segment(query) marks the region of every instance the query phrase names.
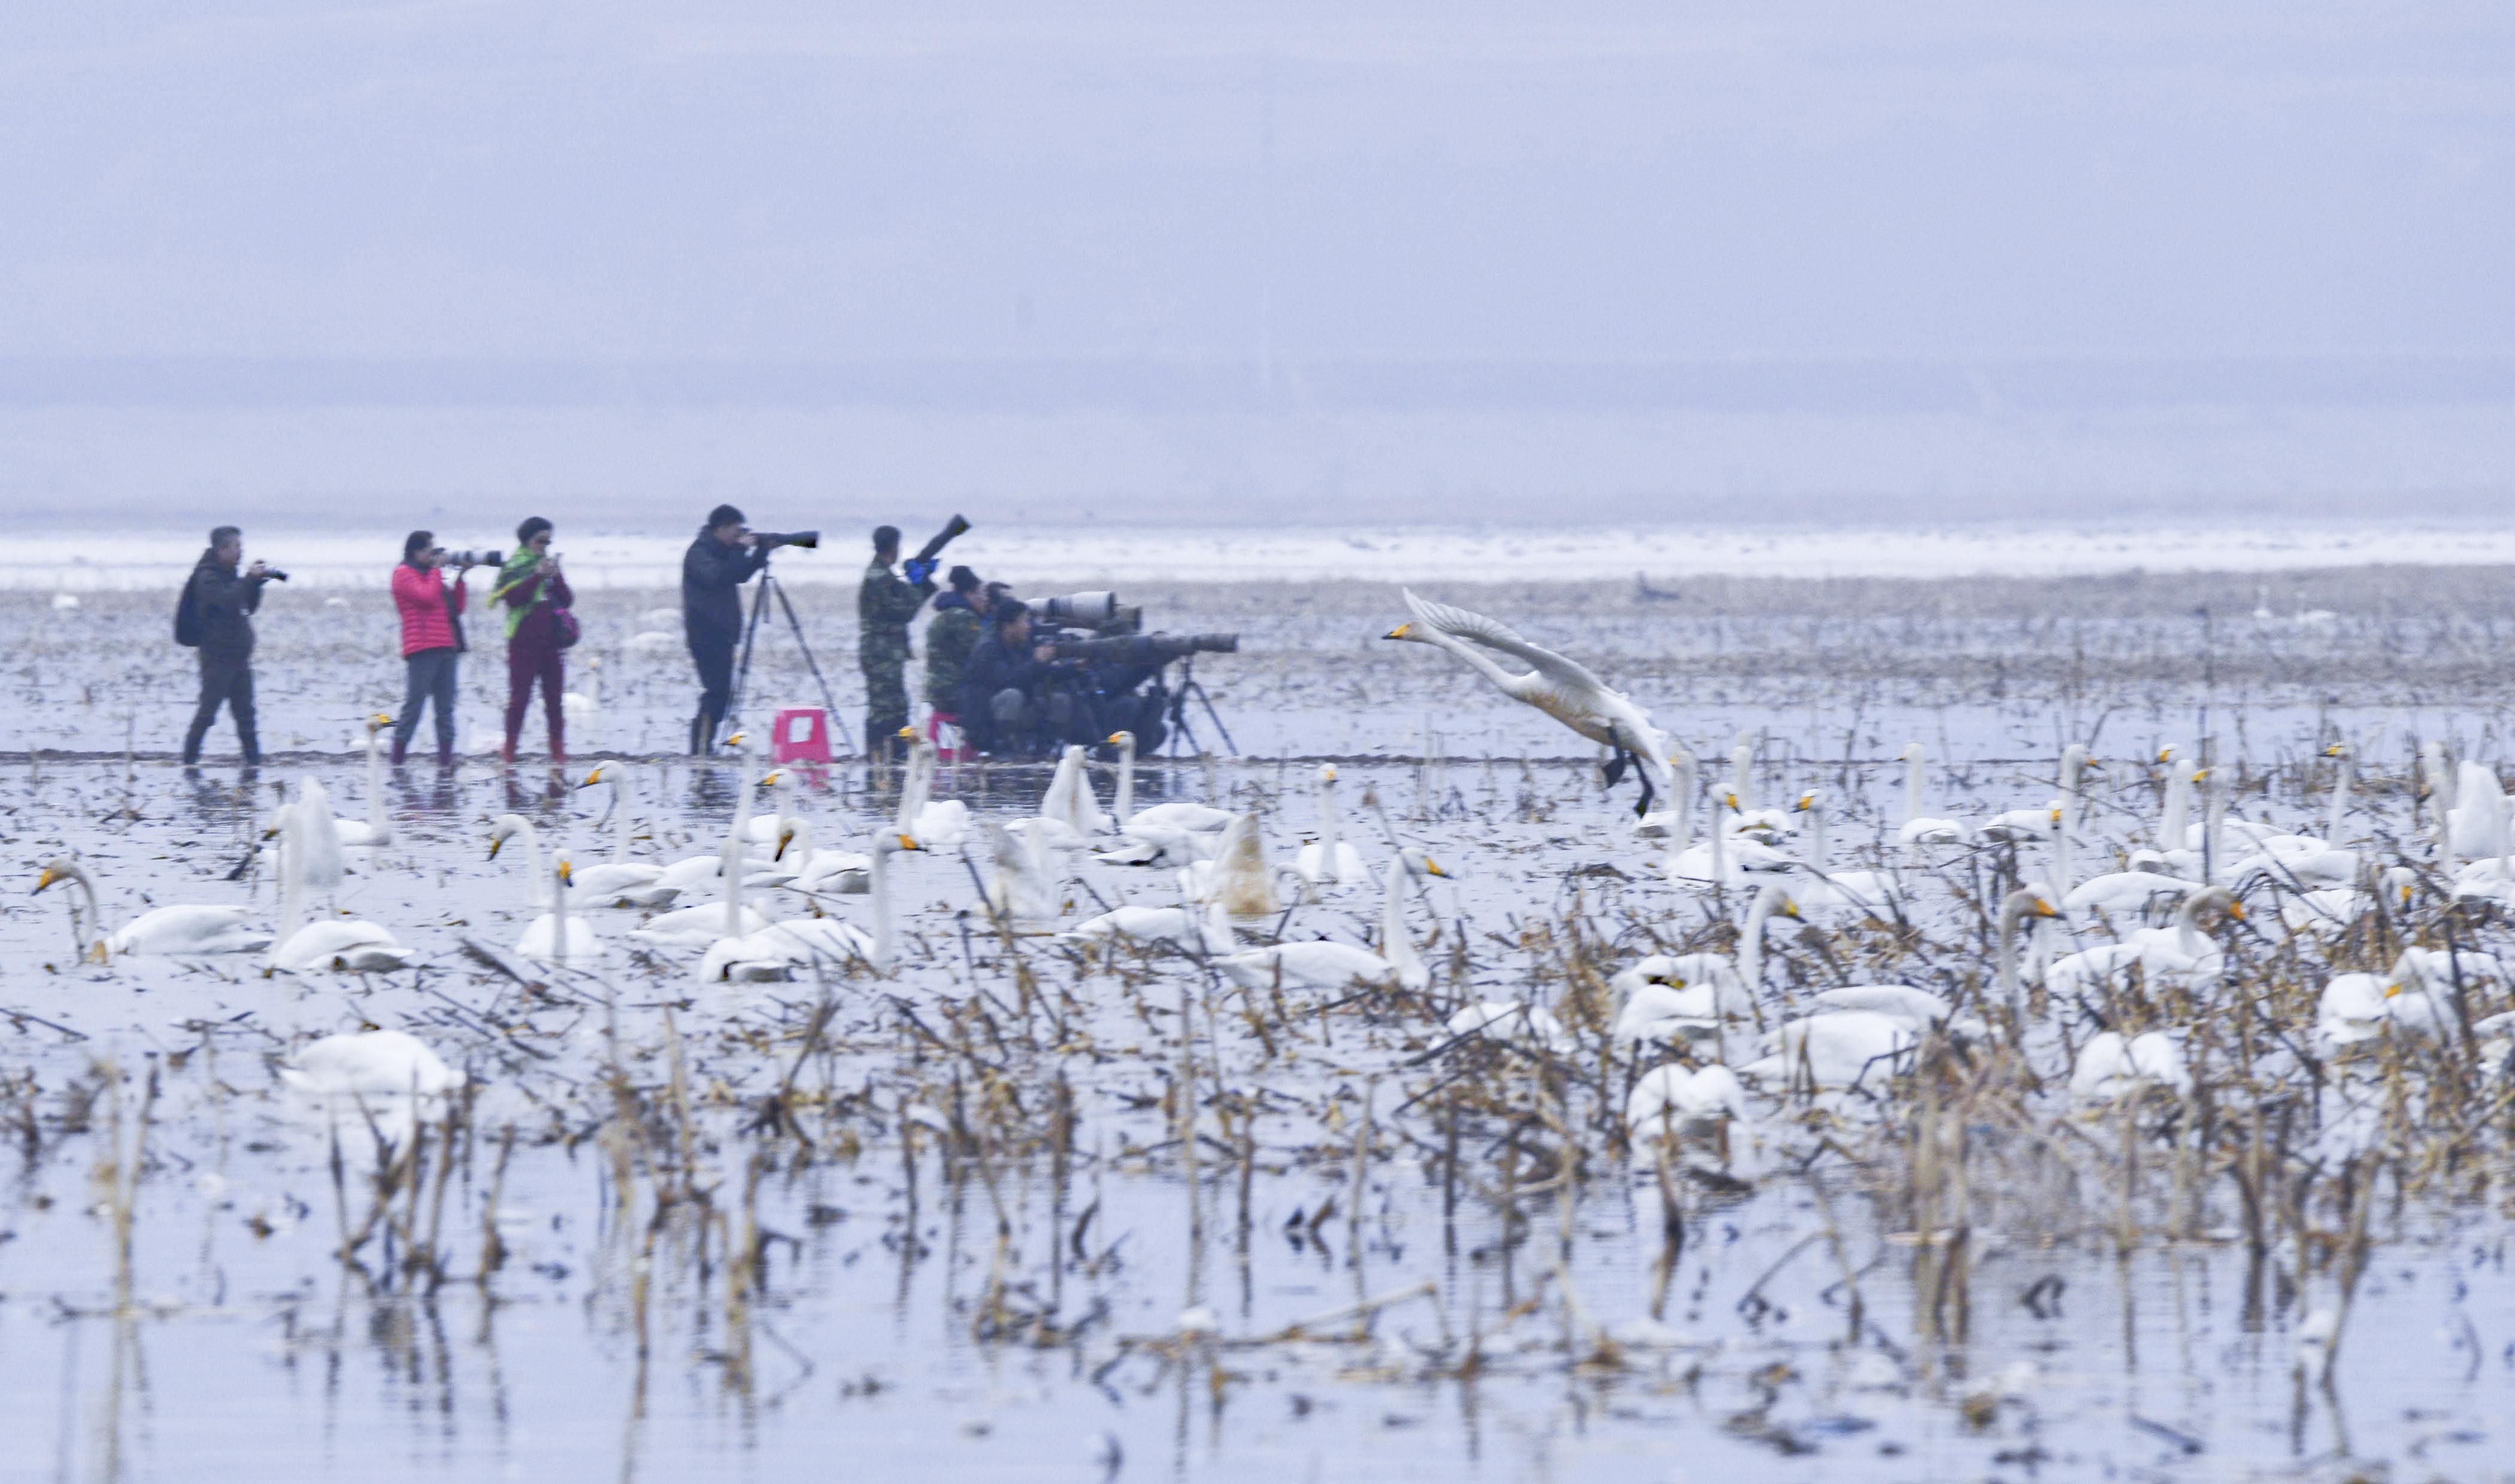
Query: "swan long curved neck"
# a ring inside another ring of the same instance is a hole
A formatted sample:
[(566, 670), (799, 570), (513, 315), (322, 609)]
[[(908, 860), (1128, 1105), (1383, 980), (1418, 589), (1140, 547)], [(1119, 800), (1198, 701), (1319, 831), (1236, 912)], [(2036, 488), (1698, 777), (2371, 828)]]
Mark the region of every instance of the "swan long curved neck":
[(890, 900), (889, 858), (893, 852), (887, 842), (878, 839), (870, 854), (869, 877), (869, 902), (872, 921), (872, 960), (875, 968), (886, 972), (896, 957), (896, 951)]
[(2198, 913), (2203, 903), (2204, 893), (2195, 892), (2187, 897), (2176, 913), (2175, 922), (2178, 949), (2187, 955), (2198, 958), (2208, 950), (2209, 944), (2198, 927)]
[(1808, 807), (1810, 844), (1809, 848), (1810, 862), (1814, 870), (1821, 876), (1830, 872), (1830, 845), (1826, 805), (1821, 798), (1812, 798)]
[(1762, 945), (1765, 927), (1780, 891), (1779, 886), (1768, 885), (1759, 890), (1750, 907), (1738, 948), (1738, 964), (1740, 974), (1751, 995), (1759, 990), (1762, 969)]
[(724, 935), (730, 937), (742, 936), (742, 901), (744, 861), (742, 838), (739, 834), (729, 835), (721, 851), (721, 871), (723, 883)]
[(562, 850), (556, 858), (550, 883), (552, 891), (553, 942), (552, 959), (554, 964), (562, 969), (567, 967), (569, 959), (568, 883), (566, 877), (566, 855)]
[(301, 925), (306, 908), (306, 852), (301, 832), (303, 808), (302, 804), (290, 804), (283, 808), (278, 839), (280, 888), (280, 919), (273, 944), (274, 948), (287, 942)]
[(1439, 645), (1482, 674), (1495, 685), (1509, 694), (1518, 695), (1536, 679), (1535, 672), (1519, 675), (1511, 674), (1477, 647), (1463, 641), (1427, 624), (1420, 623), (1411, 627), (1409, 638)]
[(933, 751), (920, 742), (913, 742), (906, 776), (903, 782), (895, 823), (901, 832), (913, 832), (918, 818), (930, 799), (935, 761)]
[(101, 913), (98, 894), (92, 879), (81, 864), (72, 860), (61, 872), (80, 893), (72, 905), (73, 934), (77, 949), (83, 955), (89, 951), (92, 942), (102, 943), (107, 934)]
[(390, 826), (385, 803), (384, 788), (385, 772), (378, 729), (371, 727), (366, 740), (368, 800), (368, 821), (372, 838), (380, 844), (389, 836)]
[(2187, 844), (2190, 796), (2189, 770), (2176, 761), (2169, 762), (2159, 830), (2158, 847), (2162, 849), (2182, 849)]
[(1690, 845), (1693, 825), (1694, 796), (1697, 783), (1697, 767), (1690, 753), (1680, 752), (1670, 761), (1674, 783), (1673, 792), (1674, 827), (1671, 832), (1676, 851), (1681, 852)]
[(2326, 832), (2326, 843), (2337, 849), (2344, 840), (2345, 821), (2354, 776), (2354, 755), (2344, 748), (2337, 756), (2331, 802)]
[(1338, 875), (1337, 862), (1340, 840), (1339, 821), (1335, 799), (1335, 778), (1331, 775), (1321, 778), (1319, 793), (1321, 843), (1321, 874), (1333, 879)]
[(2013, 893), (2002, 905), (1998, 921), (1997, 965), (1999, 981), (2003, 994), (2012, 1005), (2018, 1004), (2022, 996), (2017, 970), (2017, 939), (2022, 924), (2027, 903), (2019, 893)]
[(1134, 811), (1134, 781), (1135, 742), (1133, 732), (1127, 732), (1120, 741), (1115, 799), (1113, 808), (1116, 823), (1122, 826), (1132, 819)]
[(629, 813), (630, 796), (619, 773), (611, 772), (608, 776), (614, 821), (614, 845), (613, 860), (615, 864), (629, 864), (632, 857), (633, 828)]
[(1422, 960), (1412, 941), (1406, 919), (1405, 907), (1410, 870), (1403, 856), (1391, 860), (1383, 908), (1381, 955), (1402, 976), (1422, 968)]
[(1752, 780), (1752, 748), (1742, 743), (1732, 749), (1732, 775), (1731, 790), (1736, 807), (1743, 812), (1751, 806)]

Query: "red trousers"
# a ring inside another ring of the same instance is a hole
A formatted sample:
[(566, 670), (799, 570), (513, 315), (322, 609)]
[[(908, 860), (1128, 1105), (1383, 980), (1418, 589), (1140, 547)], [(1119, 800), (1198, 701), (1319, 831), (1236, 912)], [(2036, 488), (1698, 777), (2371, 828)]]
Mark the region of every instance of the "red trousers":
[(510, 695), (505, 717), (505, 753), (511, 760), (515, 751), (535, 680), (540, 680), (548, 728), (550, 756), (556, 761), (565, 759), (562, 696), (564, 687), (562, 651), (534, 631), (537, 627), (547, 634), (547, 626), (525, 625), (511, 641), (509, 649)]

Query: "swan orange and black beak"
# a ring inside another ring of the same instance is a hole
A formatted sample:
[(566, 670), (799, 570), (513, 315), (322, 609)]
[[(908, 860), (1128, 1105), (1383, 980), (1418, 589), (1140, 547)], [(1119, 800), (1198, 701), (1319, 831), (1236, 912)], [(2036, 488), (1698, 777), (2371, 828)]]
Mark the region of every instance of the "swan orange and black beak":
[(38, 881), (30, 895), (40, 893), (58, 881), (66, 879), (64, 875), (48, 866), (41, 871)]
[(1382, 636), (1383, 639), (1400, 640), (1411, 639), (1413, 635), (1413, 626), (1410, 622), (1398, 626), (1393, 630)]

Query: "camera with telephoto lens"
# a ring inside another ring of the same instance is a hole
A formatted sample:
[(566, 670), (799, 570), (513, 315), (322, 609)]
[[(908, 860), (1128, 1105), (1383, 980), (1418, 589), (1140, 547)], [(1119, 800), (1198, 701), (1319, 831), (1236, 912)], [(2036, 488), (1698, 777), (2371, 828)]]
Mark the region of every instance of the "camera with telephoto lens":
[(1236, 653), (1239, 637), (1236, 633), (1179, 635), (1153, 633), (1076, 638), (1056, 637), (1052, 639), (1057, 658), (1132, 666), (1159, 666), (1199, 653)]
[(479, 566), (502, 567), (506, 559), (505, 554), (497, 550), (465, 550), (442, 552), (442, 561), (459, 566)]
[(789, 546), (806, 550), (816, 550), (820, 541), (820, 533), (815, 530), (788, 533), (775, 533), (754, 532), (753, 539), (761, 548), (771, 548)]
[(284, 570), (266, 566), (262, 575), (267, 580), (285, 582), (289, 581), (289, 574)]
[(1178, 635), (1143, 632), (1141, 607), (1120, 603), (1113, 593), (1094, 591), (1046, 598), (1035, 604), (1032, 642), (1049, 646), (1054, 661), (1029, 690), (1030, 734), (1004, 751), (1040, 751), (1072, 742), (1107, 754), (1107, 739), (1119, 729), (1134, 733), (1139, 751), (1148, 753), (1160, 747), (1177, 715), (1168, 666), (1200, 653), (1237, 652), (1238, 634)]

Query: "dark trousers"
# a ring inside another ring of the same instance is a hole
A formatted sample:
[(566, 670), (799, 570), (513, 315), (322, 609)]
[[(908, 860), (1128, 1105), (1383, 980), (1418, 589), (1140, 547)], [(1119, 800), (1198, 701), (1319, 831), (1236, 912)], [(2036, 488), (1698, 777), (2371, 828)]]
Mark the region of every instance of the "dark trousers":
[(563, 656), (557, 646), (520, 634), (509, 643), (510, 694), (505, 716), (505, 755), (511, 759), (515, 751), (528, 703), (536, 680), (541, 684), (552, 759), (564, 759), (563, 685)]
[(435, 714), (435, 733), (440, 757), (450, 755), (455, 743), (458, 666), (461, 651), (448, 645), (417, 651), (406, 656), (407, 682), (405, 700), (394, 730), (395, 753), (397, 758), (417, 731), (423, 709), (433, 701)]
[(250, 655), (217, 652), (204, 648), (198, 651), (201, 678), (198, 704), (185, 740), (183, 760), (186, 764), (197, 763), (207, 733), (223, 704), (227, 707), (237, 731), (243, 763), (259, 764), (260, 757)]
[(711, 752), (730, 700), (734, 666), (734, 636), (694, 632), (687, 635), (688, 647), (702, 686), (697, 716), (693, 719), (690, 752), (696, 756)]
[(905, 757), (906, 744), (897, 734), (909, 724), (909, 701), (903, 678), (904, 660), (879, 666), (861, 665), (867, 692), (866, 747), (867, 757)]

